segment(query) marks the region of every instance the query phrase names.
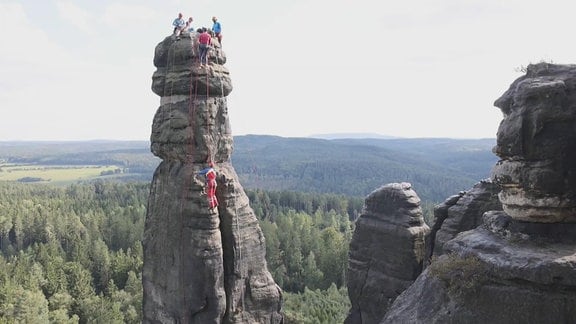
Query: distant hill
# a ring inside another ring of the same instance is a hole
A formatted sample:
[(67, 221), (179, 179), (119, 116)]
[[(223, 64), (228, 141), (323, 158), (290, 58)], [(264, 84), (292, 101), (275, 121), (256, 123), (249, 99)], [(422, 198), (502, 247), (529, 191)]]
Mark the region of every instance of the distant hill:
[[(382, 185), (392, 182), (410, 182), (420, 197), (424, 200), (439, 202), (458, 191), (470, 189), (476, 182), (487, 177), (497, 158), (491, 151), (496, 139), (409, 139), (349, 138), (332, 140), (313, 138), (291, 138), (263, 135), (234, 136), (234, 150), (232, 162), (244, 187), (248, 189), (285, 190), (308, 192), (345, 194), (351, 196), (364, 196)], [(148, 141), (81, 141), (77, 142), (0, 142), (0, 172), (2, 163), (18, 163), (52, 165), (117, 165), (126, 172), (121, 179), (150, 181), (154, 171), (160, 160), (151, 154)]]
[(332, 140), (333, 139), (386, 139), (399, 138), (393, 136), (383, 135), (375, 133), (329, 133), (325, 134), (314, 134), (307, 137), (311, 138), (326, 139)]
[(248, 188), (262, 188), (270, 190), (287, 190), (317, 192), (329, 192), (354, 196), (364, 196), (382, 185), (392, 182), (410, 182), (422, 200), (442, 201), (449, 196), (463, 190), (469, 189), (477, 182), (488, 177), (490, 170), (498, 159), (491, 151), (496, 139), (463, 140), (455, 139), (349, 139), (329, 140), (309, 138), (289, 138), (257, 135), (235, 136), (233, 163), (243, 185)]
[(389, 140), (367, 139), (360, 140), (350, 139), (344, 139), (334, 140), (338, 143), (352, 145), (366, 145), (379, 147), (412, 155), (417, 158), (439, 164), (454, 170), (458, 170), (476, 179), (482, 179), (488, 176), (488, 172), (497, 161), (497, 157), (492, 153), (492, 149), (496, 144), (496, 138), (474, 139), (427, 138), (413, 139), (398, 138)]

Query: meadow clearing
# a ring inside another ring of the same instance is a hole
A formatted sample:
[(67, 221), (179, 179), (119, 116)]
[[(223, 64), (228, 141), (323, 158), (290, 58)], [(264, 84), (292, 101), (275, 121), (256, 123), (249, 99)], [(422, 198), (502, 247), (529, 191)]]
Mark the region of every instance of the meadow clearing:
[(31, 182), (59, 184), (66, 184), (79, 181), (92, 180), (97, 178), (119, 173), (121, 169), (117, 166), (113, 165), (109, 166), (89, 165), (40, 165), (32, 164), (28, 165), (24, 164), (0, 164), (0, 181), (8, 181)]

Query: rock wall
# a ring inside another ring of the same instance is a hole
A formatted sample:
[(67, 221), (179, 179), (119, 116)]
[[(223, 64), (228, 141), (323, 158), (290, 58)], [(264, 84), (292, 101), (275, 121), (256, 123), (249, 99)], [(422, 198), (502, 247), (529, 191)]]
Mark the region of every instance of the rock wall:
[[(223, 65), (227, 59), (217, 41), (209, 56), (209, 67), (199, 68), (195, 35), (183, 33), (179, 41), (170, 35), (156, 46), (154, 64), (157, 68), (153, 76), (152, 90), (161, 97), (160, 105), (154, 117), (151, 136), (151, 151), (162, 160), (155, 172), (151, 185), (143, 243), (144, 249), (143, 284), (144, 291), (143, 310), (143, 323), (281, 323), (281, 291), (268, 272), (265, 257), (265, 241), (257, 220), (230, 161), (233, 145), (233, 139), (229, 123), (226, 97), (232, 89), (228, 71)], [(204, 192), (205, 182), (197, 173), (207, 165), (212, 162), (217, 173), (217, 188), (218, 208), (210, 209)]]
[(347, 287), (352, 306), (346, 322), (350, 324), (361, 323), (378, 323), (397, 296), (413, 282), (422, 270), (425, 257), (424, 240), (430, 229), (425, 223), (420, 205), (420, 199), (408, 183), (392, 183), (384, 186), (374, 191), (366, 198), (363, 212), (356, 221), (356, 226), (350, 246)]

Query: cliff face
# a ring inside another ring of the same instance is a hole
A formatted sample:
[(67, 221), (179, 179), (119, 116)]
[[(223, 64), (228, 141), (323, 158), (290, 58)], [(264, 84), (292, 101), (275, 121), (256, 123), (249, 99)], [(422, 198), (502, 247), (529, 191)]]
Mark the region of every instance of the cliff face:
[[(201, 69), (198, 62), (196, 39), (185, 32), (178, 41), (169, 36), (156, 46), (154, 60), (157, 69), (153, 76), (152, 90), (161, 97), (160, 104), (153, 121), (151, 139), (151, 151), (163, 160), (156, 170), (151, 185), (143, 243), (144, 249), (143, 284), (143, 323), (279, 323), (283, 320), (280, 314), (281, 292), (268, 271), (265, 259), (265, 242), (257, 220), (230, 161), (233, 143), (228, 117), (226, 97), (232, 89), (228, 71), (223, 65), (227, 60), (218, 42), (209, 55), (210, 66)], [(217, 187), (216, 194), (219, 204), (217, 208), (209, 208), (204, 179), (197, 174), (211, 162), (215, 165)]]
[[(493, 150), (501, 159), (493, 169), (491, 179), (499, 188), (498, 198), (503, 210), (483, 210), (482, 223), (474, 229), (462, 232), (443, 243), (441, 253), (407, 290), (396, 299), (380, 323), (576, 323), (576, 212), (575, 208), (576, 178), (576, 65), (556, 65), (543, 63), (529, 66), (526, 74), (513, 82), (510, 88), (495, 104), (504, 114), (497, 136), (497, 145)], [(495, 203), (483, 207), (498, 207)]]

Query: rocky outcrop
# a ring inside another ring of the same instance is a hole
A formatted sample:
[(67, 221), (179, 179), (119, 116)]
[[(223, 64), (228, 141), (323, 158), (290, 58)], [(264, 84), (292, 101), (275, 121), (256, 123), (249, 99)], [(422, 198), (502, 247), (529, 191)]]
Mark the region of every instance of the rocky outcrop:
[[(143, 243), (144, 249), (143, 284), (143, 323), (282, 323), (280, 314), (281, 292), (268, 271), (265, 259), (265, 242), (257, 220), (230, 161), (233, 145), (232, 135), (229, 124), (226, 97), (232, 89), (228, 71), (223, 65), (226, 61), (225, 55), (217, 44), (209, 54), (210, 66), (199, 68), (194, 38), (185, 32), (179, 41), (170, 36), (158, 44), (155, 51), (154, 63), (157, 69), (153, 76), (152, 90), (161, 97), (160, 104), (153, 121), (151, 139), (151, 151), (163, 160), (156, 170), (151, 185)], [(212, 162), (216, 171), (218, 207), (210, 210), (204, 190), (205, 182), (197, 173)]]
[(477, 183), (469, 190), (450, 197), (434, 208), (434, 222), (432, 226), (430, 235), (427, 241), (427, 255), (430, 259), (433, 255), (438, 256), (444, 253), (443, 246), (446, 242), (454, 238), (458, 234), (475, 228), (482, 224), (482, 215), (487, 211), (498, 210), (502, 210), (502, 206), (498, 199), (499, 187), (488, 178)]
[(380, 323), (576, 323), (576, 214), (574, 209), (576, 184), (576, 65), (556, 65), (543, 63), (528, 66), (526, 75), (514, 81), (509, 90), (495, 103), (505, 115), (497, 133), (497, 144), (494, 151), (501, 159), (492, 170), (492, 181), (502, 187), (498, 196), (504, 210), (484, 212), (482, 226), (462, 233), (443, 244), (443, 253), (418, 278), (415, 283), (398, 297)]
[(543, 63), (529, 66), (526, 75), (514, 81), (509, 89), (494, 103), (505, 114), (498, 130), (497, 143), (494, 151), (501, 159), (493, 169), (493, 179), (503, 187), (499, 195), (505, 212), (512, 217), (521, 221), (552, 223), (565, 222), (576, 222), (576, 85), (576, 65), (557, 65)]
[(501, 211), (485, 213), (483, 227), (465, 232), (445, 244), (446, 253), (429, 266), (410, 288), (405, 291), (396, 301), (381, 323), (534, 323), (576, 323), (576, 317), (576, 223), (561, 227), (552, 227), (548, 224), (518, 222)]
[(348, 274), (348, 293), (352, 306), (346, 323), (378, 323), (397, 296), (413, 282), (422, 270), (424, 259), (424, 241), (429, 229), (424, 221), (419, 198), (409, 183), (392, 183), (384, 186), (374, 191), (366, 198), (363, 212), (356, 221), (356, 226), (350, 246)]

